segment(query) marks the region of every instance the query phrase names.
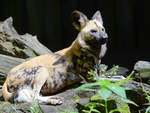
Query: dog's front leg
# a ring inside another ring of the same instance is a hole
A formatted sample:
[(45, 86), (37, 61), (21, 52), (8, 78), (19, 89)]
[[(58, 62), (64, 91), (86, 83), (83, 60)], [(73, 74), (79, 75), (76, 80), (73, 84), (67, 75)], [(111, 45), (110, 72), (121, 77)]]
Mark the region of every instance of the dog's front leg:
[(58, 96), (39, 96), (39, 98), (38, 99), (40, 104), (52, 104), (53, 105), (62, 104), (62, 98), (61, 98)]
[(99, 78), (101, 75), (100, 67), (101, 61), (102, 60), (98, 60), (96, 65), (95, 72), (96, 78)]

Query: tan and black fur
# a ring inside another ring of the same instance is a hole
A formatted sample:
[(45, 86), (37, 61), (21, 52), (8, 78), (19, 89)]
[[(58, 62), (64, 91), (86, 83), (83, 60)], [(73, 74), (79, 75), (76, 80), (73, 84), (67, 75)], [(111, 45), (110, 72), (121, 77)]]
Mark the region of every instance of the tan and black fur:
[(38, 99), (40, 103), (49, 104), (61, 104), (62, 102), (61, 98), (60, 98), (56, 96), (49, 96), (52, 94), (69, 85), (80, 82), (82, 77), (83, 78), (88, 82), (92, 81), (90, 76), (88, 73), (91, 69), (96, 71), (97, 72), (96, 68), (99, 64), (106, 51), (106, 45), (107, 35), (103, 26), (103, 23), (101, 15), (99, 11), (97, 11), (94, 15), (91, 20), (87, 20), (89, 19), (82, 13), (78, 11), (74, 11), (72, 14), (72, 21), (74, 26), (79, 32), (77, 37), (70, 47), (67, 48), (56, 52), (51, 54), (42, 55), (34, 58), (19, 65), (15, 67), (9, 72), (6, 80), (2, 88), (2, 90), (3, 96), (6, 101), (11, 101), (11, 102), (15, 101), (22, 102), (31, 102), (35, 99)]

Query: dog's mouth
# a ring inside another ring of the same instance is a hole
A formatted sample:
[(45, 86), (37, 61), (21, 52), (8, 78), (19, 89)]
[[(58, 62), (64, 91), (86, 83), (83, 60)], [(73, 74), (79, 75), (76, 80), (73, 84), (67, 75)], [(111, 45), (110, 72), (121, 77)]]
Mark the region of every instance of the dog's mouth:
[(103, 45), (103, 44), (107, 43), (108, 39), (106, 38), (96, 38), (92, 40), (96, 40), (99, 45)]
[(108, 37), (109, 36), (105, 33), (101, 33), (100, 35), (92, 37), (94, 38), (94, 39), (98, 41), (98, 43), (102, 45), (103, 44), (107, 43)]
[(108, 37), (107, 33), (100, 31), (102, 32), (95, 32), (97, 33), (90, 32), (91, 40), (92, 41), (96, 44), (97, 42), (97, 45), (102, 45), (106, 43), (107, 43)]
[(87, 40), (85, 41), (87, 45), (94, 49), (97, 49), (101, 47), (101, 45), (105, 44), (106, 42), (107, 44), (107, 39), (99, 38), (94, 38), (90, 40)]

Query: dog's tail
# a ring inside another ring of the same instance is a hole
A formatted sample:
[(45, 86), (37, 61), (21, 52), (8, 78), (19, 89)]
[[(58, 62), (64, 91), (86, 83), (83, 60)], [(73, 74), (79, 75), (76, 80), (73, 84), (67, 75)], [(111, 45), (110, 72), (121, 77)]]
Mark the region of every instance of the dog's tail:
[(34, 94), (32, 90), (33, 89), (26, 87), (28, 88), (23, 88), (15, 92), (10, 93), (8, 90), (6, 81), (3, 85), (2, 90), (3, 97), (5, 101), (15, 102), (13, 101), (15, 100), (19, 102), (29, 102), (29, 103), (33, 101), (33, 96), (32, 95)]
[(13, 97), (14, 93), (10, 93), (8, 90), (6, 81), (3, 85), (2, 90), (3, 97), (5, 101), (12, 101), (12, 100), (14, 96)]

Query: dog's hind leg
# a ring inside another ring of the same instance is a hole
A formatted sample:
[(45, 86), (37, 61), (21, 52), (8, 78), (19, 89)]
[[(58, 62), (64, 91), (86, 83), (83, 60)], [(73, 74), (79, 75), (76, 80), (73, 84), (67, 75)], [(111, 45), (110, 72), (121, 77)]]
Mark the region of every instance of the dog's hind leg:
[(57, 96), (41, 96), (40, 93), (42, 87), (48, 78), (49, 77), (49, 73), (47, 69), (44, 67), (40, 67), (36, 73), (35, 72), (33, 83), (28, 86), (25, 86), (18, 90), (18, 98), (17, 96), (16, 101), (21, 102), (26, 102), (30, 103), (34, 101), (32, 100), (37, 100), (35, 99), (39, 100), (39, 103), (44, 104), (52, 104), (57, 105), (55, 104), (60, 104), (62, 103), (61, 99)]
[(32, 100), (38, 99), (40, 94), (40, 91), (43, 85), (47, 79), (49, 74), (46, 68), (42, 67), (40, 67), (35, 74), (32, 79), (33, 79), (33, 82), (29, 85), (26, 86), (26, 85), (19, 89), (18, 92), (18, 98), (17, 96), (16, 101), (21, 102), (28, 102), (30, 103), (34, 101)]
[(39, 103), (42, 104), (51, 104), (55, 105), (58, 104), (62, 104), (62, 101), (60, 97), (56, 96), (42, 96), (40, 95), (40, 91), (42, 87), (46, 81), (49, 76), (49, 74), (46, 68), (42, 67), (44, 68), (41, 68), (39, 74), (38, 72), (38, 76), (37, 74), (36, 77), (33, 83), (33, 87), (34, 97), (34, 101), (35, 99), (39, 100)]

